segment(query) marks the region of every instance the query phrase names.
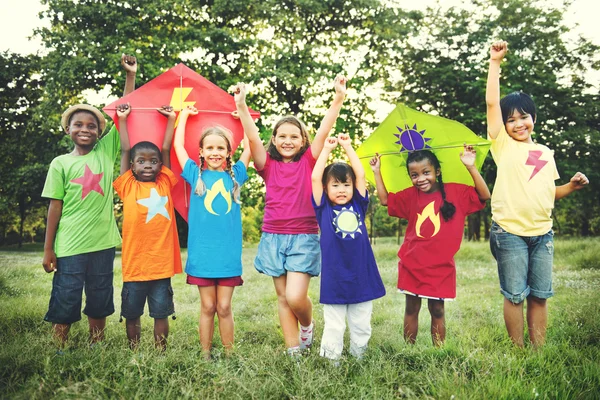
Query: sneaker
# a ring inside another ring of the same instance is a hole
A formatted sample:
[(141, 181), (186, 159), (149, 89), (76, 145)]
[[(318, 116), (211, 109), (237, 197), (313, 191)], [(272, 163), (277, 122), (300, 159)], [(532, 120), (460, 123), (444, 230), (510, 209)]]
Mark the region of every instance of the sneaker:
[(314, 336), (315, 324), (314, 319), (308, 327), (300, 327), (300, 335), (299, 340), (300, 346), (299, 346), (301, 350), (309, 349), (312, 345)]
[(295, 346), (297, 347), (293, 347), (287, 348), (287, 354), (289, 358), (293, 361), (299, 362), (302, 356), (302, 354), (301, 350), (299, 346)]

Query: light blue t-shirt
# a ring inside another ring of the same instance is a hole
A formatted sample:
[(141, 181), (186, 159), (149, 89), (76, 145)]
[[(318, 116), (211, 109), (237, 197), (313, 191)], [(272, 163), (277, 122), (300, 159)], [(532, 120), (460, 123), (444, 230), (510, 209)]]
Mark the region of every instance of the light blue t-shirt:
[[(191, 196), (188, 217), (189, 230), (188, 235), (188, 255), (185, 272), (189, 275), (202, 278), (219, 278), (236, 277), (242, 275), (242, 264), (241, 260), (242, 242), (241, 209), (239, 204), (233, 200), (233, 182), (228, 172), (202, 170), (202, 178), (206, 187), (206, 191), (203, 196), (198, 196), (195, 191), (199, 175), (199, 167), (192, 159), (188, 159), (181, 175), (191, 186)], [(236, 180), (240, 186), (248, 179), (246, 168), (243, 162), (238, 161), (232, 168)]]

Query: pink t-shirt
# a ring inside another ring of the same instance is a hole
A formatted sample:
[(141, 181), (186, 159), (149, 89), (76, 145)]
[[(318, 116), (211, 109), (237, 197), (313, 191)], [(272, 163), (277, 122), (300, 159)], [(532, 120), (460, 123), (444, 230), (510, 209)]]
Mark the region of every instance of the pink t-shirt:
[(264, 166), (258, 173), (264, 180), (266, 188), (264, 216), (262, 230), (263, 232), (279, 234), (318, 234), (318, 227), (315, 213), (311, 201), (312, 191), (311, 174), (316, 161), (313, 157), (309, 147), (299, 161), (287, 163), (274, 160), (268, 155)]

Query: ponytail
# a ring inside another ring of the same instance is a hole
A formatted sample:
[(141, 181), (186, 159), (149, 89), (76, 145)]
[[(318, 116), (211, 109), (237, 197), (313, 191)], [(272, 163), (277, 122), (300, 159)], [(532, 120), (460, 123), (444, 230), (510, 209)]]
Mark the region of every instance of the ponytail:
[(443, 203), (440, 209), (441, 214), (445, 221), (449, 221), (453, 216), (455, 214), (456, 208), (453, 204), (447, 201), (445, 192), (444, 183), (443, 184), (441, 169), (440, 173), (437, 178), (440, 192), (441, 192)]
[(230, 176), (232, 180), (233, 184), (232, 196), (234, 201), (238, 204), (241, 204), (240, 197), (240, 193), (241, 189), (239, 184), (238, 183), (235, 178), (235, 174), (232, 168), (231, 156), (229, 155), (227, 158), (226, 165), (226, 169)]
[(198, 179), (197, 184), (195, 189), (195, 193), (199, 196), (203, 196), (206, 192), (206, 188), (205, 184), (202, 179), (202, 171), (204, 166), (205, 160), (203, 156), (200, 156), (199, 159), (200, 163), (199, 168)]

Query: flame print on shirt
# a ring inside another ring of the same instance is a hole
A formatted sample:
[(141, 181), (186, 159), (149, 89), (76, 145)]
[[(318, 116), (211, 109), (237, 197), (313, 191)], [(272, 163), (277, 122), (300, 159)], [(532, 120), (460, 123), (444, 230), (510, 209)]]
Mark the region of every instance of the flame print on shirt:
[(434, 237), (439, 232), (440, 228), (440, 220), (439, 213), (435, 213), (435, 201), (432, 201), (423, 209), (421, 213), (417, 213), (417, 220), (416, 224), (415, 229), (417, 236), (423, 238), (421, 231), (421, 226), (428, 218), (434, 226), (434, 233), (429, 237)]
[(231, 192), (227, 191), (224, 184), (223, 179), (220, 179), (213, 184), (211, 189), (207, 189), (206, 195), (204, 200), (204, 204), (208, 212), (214, 215), (220, 215), (213, 210), (213, 203), (219, 194), (221, 195), (227, 204), (227, 210), (225, 214), (229, 213), (231, 209), (232, 203)]
[(343, 238), (350, 236), (353, 240), (355, 234), (360, 233), (362, 234), (360, 227), (362, 224), (358, 214), (354, 211), (352, 206), (348, 207), (350, 208), (343, 207), (339, 210), (333, 210), (335, 214), (332, 222), (336, 233)]

